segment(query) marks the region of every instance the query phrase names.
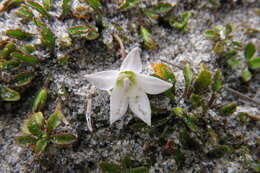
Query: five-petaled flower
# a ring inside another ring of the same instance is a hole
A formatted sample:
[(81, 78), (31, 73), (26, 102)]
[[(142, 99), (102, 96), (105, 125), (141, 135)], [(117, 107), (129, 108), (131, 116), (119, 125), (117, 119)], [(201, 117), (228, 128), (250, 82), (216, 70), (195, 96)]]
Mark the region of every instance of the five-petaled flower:
[(151, 94), (159, 94), (171, 88), (172, 84), (152, 76), (145, 75), (140, 73), (142, 70), (142, 64), (140, 56), (140, 52), (141, 50), (137, 47), (132, 50), (126, 57), (122, 63), (119, 71), (115, 70), (111, 70), (99, 72), (85, 76), (89, 82), (98, 88), (102, 90), (106, 90), (108, 91), (112, 89), (112, 93), (110, 99), (110, 124), (120, 119), (126, 112), (129, 106), (133, 113), (142, 120), (149, 125), (151, 125), (151, 110), (150, 103), (148, 97), (146, 93)]

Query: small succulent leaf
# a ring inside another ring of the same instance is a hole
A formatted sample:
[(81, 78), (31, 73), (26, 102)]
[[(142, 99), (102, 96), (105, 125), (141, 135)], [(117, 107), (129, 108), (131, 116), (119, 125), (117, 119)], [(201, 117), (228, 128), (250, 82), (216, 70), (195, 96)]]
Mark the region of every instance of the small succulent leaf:
[(33, 0), (26, 0), (26, 4), (30, 6), (32, 8), (39, 12), (42, 16), (49, 20), (51, 20), (51, 16), (49, 14), (45, 9), (46, 8), (44, 8), (38, 3)]
[(196, 133), (199, 132), (199, 128), (195, 123), (192, 117), (190, 116), (186, 116), (184, 122), (185, 120), (185, 122), (188, 127), (189, 128), (191, 128), (189, 129)]
[(60, 112), (56, 111), (49, 117), (49, 118), (47, 122), (47, 131), (49, 134), (57, 128), (57, 127), (61, 122), (62, 118), (62, 114)]
[(37, 57), (32, 55), (25, 54), (18, 52), (14, 52), (10, 55), (13, 57), (17, 59), (22, 61), (23, 62), (34, 64), (36, 64), (42, 61)]
[(6, 35), (8, 35), (10, 37), (20, 40), (31, 40), (33, 38), (33, 34), (32, 34), (28, 32), (26, 32), (20, 29), (11, 29), (6, 31)]
[(201, 66), (201, 70), (200, 72), (196, 77), (194, 84), (194, 88), (196, 92), (200, 93), (205, 90), (207, 90), (209, 86), (212, 82), (212, 76), (211, 72), (206, 69), (202, 64)]
[(10, 54), (15, 51), (16, 51), (16, 47), (14, 43), (12, 42), (11, 42), (7, 43), (7, 44), (1, 53), (2, 53), (2, 58), (5, 58), (3, 59), (9, 58)]
[(185, 110), (183, 108), (179, 107), (174, 107), (176, 108), (172, 108), (174, 109), (172, 110), (175, 115), (179, 117), (183, 117), (185, 112)]
[(136, 7), (137, 5), (140, 1), (141, 0), (124, 0), (126, 1), (121, 1), (124, 2), (120, 5), (119, 9), (123, 11), (125, 11), (132, 8)]
[(38, 119), (40, 119), (39, 115), (40, 116), (42, 115), (35, 113), (33, 114), (29, 117), (27, 127), (31, 134), (35, 136), (41, 137), (43, 135), (42, 124), (37, 124), (40, 123)]
[(190, 97), (190, 101), (193, 107), (196, 108), (204, 105), (205, 103), (199, 95), (192, 93)]
[(132, 169), (126, 172), (127, 173), (149, 173), (149, 169), (143, 166), (139, 167), (133, 168)]
[(45, 120), (42, 112), (36, 112), (38, 113), (34, 113), (34, 118), (37, 124), (42, 128), (44, 124), (44, 122)]
[(187, 64), (184, 66), (183, 73), (185, 81), (185, 86), (186, 88), (190, 88), (192, 84), (193, 77), (193, 73), (191, 67)]
[(14, 69), (18, 67), (20, 67), (18, 66), (22, 63), (18, 60), (3, 60), (1, 61), (0, 62), (0, 69), (4, 69), (9, 70)]
[(219, 109), (219, 112), (221, 116), (230, 116), (231, 115), (236, 111), (237, 105), (236, 103), (229, 103), (231, 104), (227, 104), (223, 106)]
[(251, 68), (253, 69), (257, 69), (260, 68), (260, 57), (255, 57), (257, 58), (250, 59), (248, 63), (249, 63)]
[(16, 10), (15, 15), (22, 18), (24, 21), (28, 21), (32, 19), (34, 15), (32, 12), (26, 5), (22, 4), (20, 8)]
[(89, 25), (81, 25), (77, 26), (74, 26), (68, 29), (68, 33), (73, 37), (78, 37), (85, 38), (89, 40), (93, 40), (99, 37), (99, 34), (97, 28), (93, 26)]
[(31, 83), (35, 76), (34, 72), (23, 72), (25, 73), (21, 73), (15, 76), (14, 77), (11, 81), (12, 82), (10, 82), (12, 86), (19, 87), (21, 87), (27, 85)]
[(220, 41), (216, 42), (216, 43), (213, 49), (214, 53), (219, 54), (223, 53), (224, 51), (224, 43), (223, 43)]
[(23, 46), (22, 52), (25, 54), (30, 54), (34, 52), (35, 50), (36, 52), (36, 49), (34, 45), (31, 45), (27, 44)]
[(18, 92), (7, 87), (1, 86), (0, 84), (0, 98), (5, 101), (16, 101), (20, 100), (21, 97), (19, 93)]
[(232, 33), (233, 29), (233, 26), (230, 24), (226, 24), (225, 27), (225, 35), (227, 36)]
[(222, 75), (221, 70), (217, 70), (213, 78), (212, 89), (213, 92), (219, 92), (221, 90), (222, 86)]
[(28, 119), (27, 119), (23, 121), (23, 124), (21, 129), (22, 133), (29, 135), (31, 135), (31, 133), (28, 128), (28, 124), (30, 120)]
[(42, 2), (43, 4), (46, 9), (51, 10), (53, 7), (53, 0), (42, 0)]
[(48, 90), (46, 88), (42, 88), (37, 94), (33, 102), (32, 108), (32, 112), (37, 112), (42, 110), (46, 103), (48, 95)]
[(71, 10), (71, 6), (73, 1), (71, 0), (63, 0), (62, 7), (62, 13), (60, 17), (61, 18), (65, 18), (65, 17), (69, 15), (67, 14), (69, 14)]
[(51, 139), (52, 137), (52, 142), (56, 144), (63, 145), (69, 145), (75, 142), (76, 138), (76, 136), (68, 133), (60, 133), (62, 134), (57, 134), (52, 136)]
[(101, 10), (101, 4), (99, 0), (85, 0), (93, 9), (97, 10)]
[(43, 151), (44, 153), (44, 151), (48, 144), (48, 140), (46, 138), (42, 138), (37, 141), (34, 149), (36, 153), (41, 154)]
[(227, 64), (233, 69), (234, 69), (239, 66), (240, 62), (241, 61), (237, 58), (232, 58), (227, 60)]
[(208, 38), (206, 39), (217, 40), (218, 40), (220, 36), (219, 37), (219, 33), (214, 30), (208, 30), (205, 32), (205, 36)]
[(105, 162), (100, 163), (99, 165), (101, 169), (104, 173), (121, 173), (121, 169), (119, 165)]
[(154, 40), (153, 41), (152, 35), (147, 29), (142, 26), (141, 25), (140, 32), (141, 36), (143, 40), (145, 46), (150, 49), (154, 49), (158, 46), (157, 45)]
[(16, 143), (22, 146), (26, 146), (34, 144), (37, 142), (37, 138), (34, 137), (29, 135), (24, 135), (26, 136), (19, 136), (15, 137), (15, 139)]
[(246, 60), (250, 60), (254, 55), (256, 51), (255, 45), (253, 43), (249, 43), (245, 46), (244, 51), (244, 55), (246, 59)]
[(23, 0), (5, 0), (7, 1), (3, 1), (0, 7), (0, 12), (7, 11), (13, 8), (15, 8), (19, 6), (19, 5), (23, 3)]
[(208, 158), (213, 159), (218, 159), (222, 157), (226, 154), (230, 153), (232, 150), (232, 148), (226, 145), (218, 145), (220, 146), (215, 146), (214, 149), (211, 150), (206, 154)]
[(244, 69), (241, 75), (241, 77), (243, 80), (243, 81), (247, 82), (251, 80), (252, 76), (251, 72), (246, 68), (247, 69)]
[(168, 81), (172, 83), (176, 83), (176, 78), (170, 67), (165, 64), (159, 63), (156, 63), (152, 64), (152, 66), (153, 70), (155, 74), (155, 75), (160, 77), (162, 79)]
[(158, 4), (152, 6), (153, 11), (157, 13), (158, 14), (164, 14), (172, 10), (174, 6), (173, 4), (162, 2), (161, 2), (157, 3)]
[(153, 9), (149, 9), (145, 8), (144, 10), (143, 8), (143, 13), (148, 17), (152, 19), (158, 19), (159, 17), (159, 16)]

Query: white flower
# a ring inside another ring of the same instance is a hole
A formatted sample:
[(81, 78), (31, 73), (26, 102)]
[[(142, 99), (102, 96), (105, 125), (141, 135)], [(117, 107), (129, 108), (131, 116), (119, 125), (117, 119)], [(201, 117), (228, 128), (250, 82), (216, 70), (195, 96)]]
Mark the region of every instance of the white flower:
[(142, 64), (140, 56), (140, 48), (134, 48), (126, 57), (123, 62), (121, 66), (119, 71), (115, 70), (111, 70), (99, 72), (85, 76), (89, 82), (98, 88), (102, 90), (109, 90), (113, 89), (110, 99), (110, 124), (120, 119), (126, 112), (129, 106), (133, 113), (142, 120), (149, 125), (151, 125), (151, 110), (150, 103), (148, 97), (146, 93), (151, 94), (158, 94), (163, 92), (167, 90), (172, 87), (172, 84), (152, 76), (145, 75), (140, 73), (142, 70)]

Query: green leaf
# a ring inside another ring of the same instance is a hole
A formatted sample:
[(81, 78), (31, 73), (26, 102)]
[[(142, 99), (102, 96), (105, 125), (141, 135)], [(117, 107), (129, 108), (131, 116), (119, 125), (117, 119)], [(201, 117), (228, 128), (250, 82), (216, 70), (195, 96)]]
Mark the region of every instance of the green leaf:
[(243, 81), (247, 82), (251, 80), (252, 76), (251, 72), (246, 68), (247, 69), (244, 69), (243, 73), (242, 71), (241, 77), (243, 80)]
[(53, 7), (53, 0), (42, 0), (42, 2), (43, 4), (46, 9), (51, 10)]
[(71, 134), (65, 133), (61, 133), (63, 134), (58, 134), (54, 135), (51, 137), (53, 142), (53, 143), (61, 145), (68, 145), (74, 143), (76, 139), (76, 136), (75, 136)]
[(214, 30), (208, 30), (205, 32), (205, 36), (209, 39), (216, 40), (218, 40), (220, 36), (219, 37), (219, 33)]
[(144, 44), (147, 48), (151, 49), (155, 49), (157, 46), (152, 37), (152, 35), (147, 29), (142, 26), (141, 25), (140, 32), (141, 36), (144, 42)]
[(225, 35), (227, 35), (227, 36), (232, 32), (233, 28), (231, 24), (226, 24), (225, 29)]
[(192, 84), (193, 74), (191, 67), (187, 64), (184, 66), (183, 73), (185, 81), (185, 86), (186, 88), (190, 88)]
[(232, 150), (229, 146), (225, 145), (218, 145), (220, 146), (216, 146), (214, 149), (210, 150), (207, 154), (207, 158), (208, 157), (212, 159), (218, 159), (222, 157), (226, 154), (230, 153)]
[(34, 15), (32, 12), (26, 5), (22, 4), (20, 8), (16, 10), (15, 15), (19, 17), (23, 18), (24, 21), (28, 21), (32, 19)]
[(244, 51), (244, 55), (246, 59), (246, 60), (250, 60), (252, 58), (256, 51), (255, 45), (252, 43), (248, 43), (245, 47)]
[(48, 13), (39, 3), (35, 2), (32, 0), (26, 0), (26, 4), (28, 5), (37, 11), (44, 17), (49, 20), (51, 20), (51, 17)]
[(221, 70), (217, 70), (213, 78), (212, 89), (213, 92), (219, 92), (221, 90), (222, 86), (222, 75)]
[(48, 141), (46, 138), (41, 138), (43, 139), (39, 139), (36, 144), (35, 147), (35, 152), (39, 154), (43, 152), (44, 152), (45, 148), (47, 147)]
[(33, 114), (28, 118), (27, 127), (30, 133), (35, 136), (41, 137), (43, 134), (42, 125), (44, 124), (38, 124), (41, 123), (40, 120), (41, 113), (35, 113)]
[(176, 83), (176, 78), (172, 71), (170, 67), (165, 64), (159, 63), (155, 63), (153, 64), (152, 65), (153, 70), (155, 74), (155, 75), (160, 77), (162, 79), (168, 81), (172, 83)]
[(7, 43), (7, 44), (3, 50), (2, 53), (2, 58), (7, 59), (5, 58), (9, 58), (10, 54), (15, 51), (16, 51), (16, 47), (14, 43), (12, 42), (11, 42)]
[(183, 108), (179, 107), (174, 107), (176, 108), (172, 108), (174, 109), (172, 110), (174, 114), (178, 116), (179, 117), (183, 117), (185, 112), (185, 110)]
[(170, 18), (169, 22), (170, 26), (174, 27), (175, 28), (183, 30), (185, 32), (189, 31), (188, 30), (188, 23), (191, 16), (191, 12), (184, 12), (184, 13), (177, 17), (177, 19), (175, 18)]
[(22, 2), (23, 4), (23, 0), (7, 0), (1, 3), (0, 12), (7, 11), (13, 8), (18, 7)]
[(32, 108), (32, 112), (37, 112), (41, 110), (42, 110), (42, 109), (45, 105), (47, 100), (48, 94), (48, 90), (46, 88), (42, 88), (37, 94), (33, 102)]
[(218, 43), (217, 41), (213, 49), (214, 53), (219, 54), (224, 52), (224, 44), (222, 42), (218, 41)]
[(199, 74), (197, 75), (194, 83), (194, 87), (197, 93), (200, 93), (208, 89), (209, 86), (212, 82), (212, 76), (211, 72), (207, 70), (204, 66), (205, 65), (201, 65), (201, 70)]
[(37, 27), (39, 28), (40, 32), (40, 37), (41, 35), (40, 41), (41, 39), (41, 44), (42, 46), (50, 49), (50, 51), (54, 51), (55, 45), (55, 40), (56, 40), (55, 36), (52, 32), (43, 22), (38, 19), (34, 18), (34, 22)]
[(34, 72), (23, 72), (25, 73), (21, 73), (17, 75), (12, 79), (10, 83), (11, 83), (12, 86), (19, 87), (24, 86), (30, 84), (32, 80), (33, 80), (35, 76)]
[(143, 8), (143, 13), (148, 17), (152, 19), (158, 19), (159, 18), (159, 14), (156, 13), (153, 9), (149, 9), (145, 8), (144, 10)]
[(0, 98), (5, 101), (16, 101), (20, 100), (20, 94), (16, 91), (6, 87), (0, 85)]
[(21, 130), (24, 134), (31, 135), (31, 133), (28, 128), (29, 119), (27, 119), (23, 121), (23, 124)]
[(141, 167), (134, 168), (126, 172), (129, 173), (149, 173), (149, 169), (145, 167), (141, 166)]
[(175, 6), (169, 3), (161, 2), (160, 2), (158, 3), (157, 4), (152, 6), (153, 11), (159, 14), (164, 14), (170, 11)]
[(30, 54), (34, 52), (35, 50), (36, 52), (36, 47), (35, 49), (34, 45), (25, 44), (27, 45), (23, 45), (23, 49), (22, 52), (26, 54)]
[(254, 69), (260, 68), (260, 57), (255, 57), (257, 58), (250, 59), (249, 62), (248, 62), (251, 68)]
[(24, 62), (34, 64), (39, 63), (41, 60), (35, 56), (21, 53), (19, 52), (14, 52), (10, 55), (13, 57)]
[(121, 161), (122, 165), (124, 168), (128, 168), (132, 167), (133, 163), (133, 161), (127, 156), (125, 156)]
[(60, 17), (61, 18), (65, 18), (65, 17), (69, 15), (67, 14), (69, 14), (71, 10), (71, 6), (73, 1), (71, 0), (63, 0), (62, 7), (62, 13)]
[(81, 26), (75, 26), (68, 29), (68, 32), (71, 36), (76, 37), (83, 37), (89, 39), (87, 40), (92, 40), (96, 39), (99, 35), (97, 28), (94, 27), (89, 25), (83, 25)]
[(101, 169), (104, 173), (121, 173), (121, 169), (119, 165), (105, 162), (100, 163), (99, 165)]
[(136, 7), (137, 5), (140, 1), (141, 0), (127, 0), (123, 1), (124, 2), (120, 5), (119, 9), (123, 11), (125, 11), (132, 8)]
[(199, 95), (192, 93), (190, 97), (190, 101), (194, 109), (195, 108), (205, 105), (203, 104), (205, 104), (201, 97)]
[(187, 115), (189, 116), (186, 116), (184, 120), (186, 124), (192, 131), (196, 133), (199, 132), (199, 127), (195, 124), (194, 120), (191, 116)]
[(43, 116), (42, 112), (36, 112), (38, 113), (34, 113), (33, 116), (33, 117), (35, 121), (39, 126), (40, 127), (42, 128), (45, 122), (44, 116)]
[(231, 115), (236, 111), (237, 105), (236, 103), (233, 103), (225, 105), (220, 108), (219, 112), (221, 116), (230, 116)]
[(235, 58), (231, 58), (233, 59), (229, 59), (228, 58), (227, 63), (230, 67), (234, 69), (234, 68), (238, 67), (240, 63), (239, 59)]
[(34, 137), (29, 135), (24, 135), (26, 136), (17, 136), (15, 139), (16, 143), (23, 146), (26, 146), (34, 144), (37, 142), (37, 138)]
[(55, 111), (49, 118), (47, 122), (47, 131), (49, 134), (57, 128), (57, 127), (61, 122), (63, 116), (62, 116), (61, 112), (57, 111)]
[(99, 0), (85, 0), (93, 9), (97, 10), (101, 10), (101, 2), (100, 4)]
[(2, 60), (4, 61), (0, 61), (0, 69), (5, 69), (10, 70), (18, 67), (21, 63), (19, 60)]
[(6, 31), (6, 35), (8, 35), (10, 37), (20, 40), (28, 40), (26, 41), (32, 40), (33, 36), (34, 35), (28, 32), (26, 32), (20, 29), (11, 29)]

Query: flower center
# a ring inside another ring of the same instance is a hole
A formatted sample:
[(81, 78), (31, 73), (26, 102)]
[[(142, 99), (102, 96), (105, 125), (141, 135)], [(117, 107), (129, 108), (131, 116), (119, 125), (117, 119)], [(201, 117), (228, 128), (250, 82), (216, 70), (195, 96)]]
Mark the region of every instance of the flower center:
[(136, 76), (134, 72), (130, 71), (123, 71), (122, 73), (121, 71), (117, 79), (116, 84), (116, 85), (124, 90), (124, 92), (129, 92), (133, 87), (134, 89), (134, 87), (136, 83)]

